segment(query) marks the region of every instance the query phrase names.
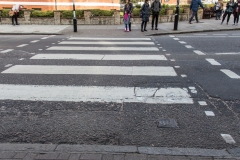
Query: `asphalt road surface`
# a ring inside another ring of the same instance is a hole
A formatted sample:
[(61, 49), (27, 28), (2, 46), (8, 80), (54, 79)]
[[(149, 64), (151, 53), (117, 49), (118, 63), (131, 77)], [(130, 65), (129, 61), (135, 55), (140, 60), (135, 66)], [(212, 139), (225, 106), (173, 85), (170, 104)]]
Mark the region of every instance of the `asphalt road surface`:
[(196, 34), (188, 34), (147, 37), (116, 38), (106, 37), (79, 37), (63, 35), (59, 36), (0, 36), (0, 142), (25, 143), (83, 144), (134, 145), (140, 146), (213, 148), (218, 149), (240, 147), (240, 59), (239, 42), (240, 34), (237, 30), (230, 32), (220, 32)]

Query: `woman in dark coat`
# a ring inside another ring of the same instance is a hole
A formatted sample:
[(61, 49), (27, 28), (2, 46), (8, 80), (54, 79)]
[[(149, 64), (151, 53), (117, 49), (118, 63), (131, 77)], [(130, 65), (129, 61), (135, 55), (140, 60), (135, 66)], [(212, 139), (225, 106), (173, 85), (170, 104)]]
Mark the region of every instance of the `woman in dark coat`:
[(233, 13), (234, 17), (234, 24), (232, 24), (237, 26), (238, 24), (240, 12), (240, 0), (237, 0), (235, 4)]
[(141, 30), (142, 32), (147, 31), (146, 28), (148, 20), (149, 22), (150, 12), (150, 8), (149, 1), (147, 0), (145, 0), (145, 2), (142, 7), (141, 10), (142, 15), (142, 19)]
[(129, 17), (129, 31), (131, 31), (131, 17), (133, 9), (133, 6), (131, 2), (129, 1), (131, 0), (126, 0), (126, 3), (124, 7), (124, 14), (126, 11)]

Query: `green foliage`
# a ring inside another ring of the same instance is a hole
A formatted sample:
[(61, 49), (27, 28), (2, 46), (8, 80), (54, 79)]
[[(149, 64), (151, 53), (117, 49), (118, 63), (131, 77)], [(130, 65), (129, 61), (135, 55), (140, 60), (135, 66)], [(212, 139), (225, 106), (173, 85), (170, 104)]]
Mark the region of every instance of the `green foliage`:
[(162, 6), (162, 10), (164, 7), (164, 9), (169, 8), (169, 5), (167, 4), (163, 4)]
[(9, 14), (10, 9), (3, 9), (2, 12), (2, 17), (9, 17), (8, 12)]
[(190, 5), (180, 5), (181, 8), (190, 8)]
[(54, 17), (54, 12), (52, 11), (42, 11), (34, 10), (33, 12), (32, 10), (31, 17)]
[(140, 4), (136, 4), (135, 8), (136, 8), (140, 9), (141, 7), (141, 5)]
[(214, 5), (214, 4), (204, 4), (204, 8), (208, 8), (208, 9), (215, 6)]
[[(179, 13), (181, 13), (179, 14), (184, 13), (184, 8), (179, 8)], [(176, 11), (176, 8), (174, 8), (173, 11), (174, 15)]]
[(142, 9), (138, 8), (134, 8), (132, 14), (133, 12), (133, 16), (139, 16), (140, 14), (140, 10)]
[(94, 16), (113, 16), (114, 12), (114, 11), (103, 10), (97, 9), (93, 9), (95, 10), (91, 10), (91, 12), (93, 15)]
[(166, 10), (166, 8), (162, 8), (160, 12), (160, 15), (166, 15), (167, 8)]

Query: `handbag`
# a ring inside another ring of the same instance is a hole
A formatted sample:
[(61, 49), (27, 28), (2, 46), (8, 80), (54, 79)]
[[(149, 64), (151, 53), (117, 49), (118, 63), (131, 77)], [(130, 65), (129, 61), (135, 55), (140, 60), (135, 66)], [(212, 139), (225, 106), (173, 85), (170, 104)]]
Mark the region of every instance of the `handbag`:
[(14, 15), (14, 11), (10, 10), (8, 14), (9, 14), (10, 17)]

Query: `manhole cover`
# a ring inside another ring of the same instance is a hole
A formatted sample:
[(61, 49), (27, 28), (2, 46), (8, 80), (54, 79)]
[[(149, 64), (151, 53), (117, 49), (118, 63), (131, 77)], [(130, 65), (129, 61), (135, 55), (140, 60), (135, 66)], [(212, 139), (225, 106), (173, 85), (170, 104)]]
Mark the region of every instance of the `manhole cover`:
[(168, 118), (161, 118), (163, 119), (159, 119), (158, 122), (159, 122), (158, 125), (159, 128), (174, 128), (178, 127), (177, 123), (174, 119)]

